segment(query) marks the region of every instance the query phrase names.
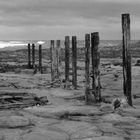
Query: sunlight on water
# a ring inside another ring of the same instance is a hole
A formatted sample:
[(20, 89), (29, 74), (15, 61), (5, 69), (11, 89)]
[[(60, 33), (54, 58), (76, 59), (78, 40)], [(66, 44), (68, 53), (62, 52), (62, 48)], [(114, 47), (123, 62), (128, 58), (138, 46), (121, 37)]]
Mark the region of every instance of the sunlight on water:
[(23, 42), (17, 41), (0, 41), (0, 48), (10, 47), (21, 46), (26, 46), (28, 44)]
[(39, 41), (36, 43), (41, 45), (45, 43), (44, 41)]

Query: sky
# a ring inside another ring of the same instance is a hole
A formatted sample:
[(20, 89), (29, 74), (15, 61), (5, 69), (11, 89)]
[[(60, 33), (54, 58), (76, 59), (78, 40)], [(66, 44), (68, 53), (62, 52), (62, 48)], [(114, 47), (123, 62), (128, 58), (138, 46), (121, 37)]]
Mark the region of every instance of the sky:
[(119, 40), (122, 38), (121, 33), (121, 14), (126, 13), (130, 13), (131, 21), (131, 39), (140, 39), (140, 0), (0, 0), (0, 40), (41, 40), (60, 39), (64, 39), (66, 35), (73, 36), (77, 36), (78, 39), (84, 39), (86, 33), (99, 32), (100, 39), (105, 40)]

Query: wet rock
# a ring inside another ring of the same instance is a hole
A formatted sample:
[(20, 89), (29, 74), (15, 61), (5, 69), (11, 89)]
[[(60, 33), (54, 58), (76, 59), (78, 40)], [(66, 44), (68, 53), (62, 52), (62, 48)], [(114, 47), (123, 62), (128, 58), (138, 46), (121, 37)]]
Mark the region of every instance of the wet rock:
[(16, 128), (23, 127), (27, 126), (32, 125), (30, 120), (27, 118), (20, 116), (2, 116), (4, 117), (0, 117), (0, 128)]

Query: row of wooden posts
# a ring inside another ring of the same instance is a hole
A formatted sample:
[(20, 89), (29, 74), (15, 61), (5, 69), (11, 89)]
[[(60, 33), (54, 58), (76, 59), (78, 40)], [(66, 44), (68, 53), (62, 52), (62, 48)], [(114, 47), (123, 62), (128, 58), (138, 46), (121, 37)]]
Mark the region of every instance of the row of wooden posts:
[[(100, 102), (102, 100), (101, 98), (101, 94), (100, 73), (100, 67), (99, 69), (100, 63), (99, 40), (99, 33), (97, 32), (93, 32), (93, 33), (85, 35), (85, 99), (87, 103), (91, 101), (91, 95), (95, 97), (94, 98), (96, 102)], [(123, 53), (122, 51), (123, 59), (123, 77), (124, 81), (123, 84), (123, 88), (124, 94), (127, 100), (128, 104), (132, 106), (131, 87), (132, 87), (131, 72), (131, 64), (130, 43), (130, 18), (129, 14), (122, 14), (122, 43)], [(75, 90), (76, 88), (77, 90), (77, 38), (76, 36), (72, 36), (72, 43), (70, 43), (70, 37), (66, 35), (65, 40), (65, 87), (67, 88), (69, 85), (70, 80), (69, 76), (70, 72), (70, 44), (72, 44), (72, 84)], [(50, 49), (51, 55), (50, 53), (51, 59), (51, 77), (53, 83), (57, 80), (61, 80), (61, 57), (60, 59), (61, 53), (60, 40), (55, 41), (51, 39), (50, 44)], [(32, 61), (31, 60), (31, 46), (29, 43), (28, 46), (28, 64), (29, 68), (35, 68), (35, 46), (36, 45), (32, 44)], [(42, 74), (42, 47), (43, 46), (39, 45), (39, 70)], [(90, 63), (92, 66), (92, 70), (90, 73)]]
[[(36, 64), (35, 64), (35, 44), (32, 44), (32, 46), (29, 43), (27, 47), (28, 47), (28, 68), (33, 68), (34, 69), (36, 68)], [(39, 65), (38, 65), (38, 68), (41, 73), (42, 73), (42, 46), (41, 45), (39, 45)], [(32, 50), (32, 53), (31, 53), (31, 50)], [(32, 49), (31, 48), (32, 47)], [(32, 55), (31, 55), (32, 54)], [(32, 57), (31, 57), (32, 56)]]

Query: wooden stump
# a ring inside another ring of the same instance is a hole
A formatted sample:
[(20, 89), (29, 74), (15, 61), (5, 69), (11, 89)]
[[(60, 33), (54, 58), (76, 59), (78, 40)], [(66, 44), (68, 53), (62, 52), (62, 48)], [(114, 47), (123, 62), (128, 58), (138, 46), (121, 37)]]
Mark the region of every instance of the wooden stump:
[(89, 102), (90, 88), (90, 34), (86, 34), (85, 37), (85, 100), (87, 104)]
[(35, 46), (36, 45), (32, 44), (32, 67), (35, 68)]
[(41, 74), (42, 72), (42, 47), (43, 46), (39, 45), (39, 70)]
[(57, 40), (56, 43), (56, 55), (57, 59), (56, 57), (57, 61), (57, 78), (60, 82), (61, 80), (61, 60), (60, 56), (61, 58), (61, 53), (60, 40)]
[(31, 68), (31, 47), (29, 43), (27, 47), (28, 47), (28, 68)]
[(98, 48), (99, 44), (99, 33), (97, 32), (93, 33), (91, 33), (91, 49), (92, 65), (92, 87), (93, 93), (95, 97), (95, 101), (98, 102), (102, 101), (101, 100), (101, 95), (100, 86), (101, 88), (100, 84), (101, 86), (100, 81), (100, 71), (99, 67), (100, 63), (100, 53)]
[(76, 36), (72, 36), (72, 74), (73, 72), (72, 77), (72, 84), (75, 90), (76, 88), (77, 90), (77, 41)]
[(122, 14), (122, 37), (123, 41), (122, 42), (123, 52), (122, 56), (123, 54), (123, 79), (124, 79), (123, 83), (123, 87), (124, 95), (126, 96), (128, 104), (132, 106), (132, 97), (131, 92), (132, 88), (131, 67), (131, 57), (130, 50), (131, 52), (130, 47), (130, 18), (129, 14)]
[(66, 86), (65, 84), (66, 90), (68, 88), (69, 84), (69, 70), (70, 56), (70, 40), (69, 36), (66, 36), (65, 39), (65, 80)]
[(56, 77), (56, 64), (57, 66), (56, 61), (56, 55), (55, 42), (54, 40), (51, 40), (50, 45), (50, 50), (51, 54), (50, 52), (51, 56), (51, 81), (54, 82)]

